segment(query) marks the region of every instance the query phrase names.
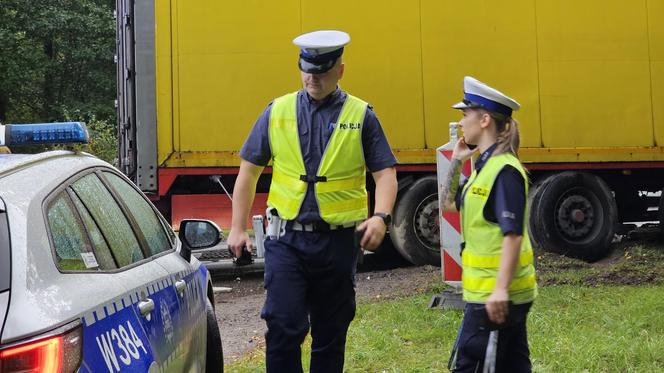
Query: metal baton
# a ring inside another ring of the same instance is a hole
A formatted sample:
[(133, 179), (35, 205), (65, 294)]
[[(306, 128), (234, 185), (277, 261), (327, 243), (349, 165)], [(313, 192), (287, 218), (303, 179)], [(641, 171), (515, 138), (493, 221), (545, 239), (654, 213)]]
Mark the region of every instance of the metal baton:
[(490, 332), (485, 356), (483, 369), (483, 373), (495, 373), (496, 362), (497, 352), (497, 347), (499, 334), (499, 330), (494, 330)]

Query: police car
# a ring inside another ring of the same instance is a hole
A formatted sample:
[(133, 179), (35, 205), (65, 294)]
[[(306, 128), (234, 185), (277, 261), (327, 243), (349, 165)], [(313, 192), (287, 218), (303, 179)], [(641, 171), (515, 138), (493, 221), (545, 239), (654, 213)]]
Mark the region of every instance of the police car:
[[(213, 223), (201, 220), (190, 220), (182, 222), (178, 238), (150, 202), (129, 180), (110, 165), (86, 153), (62, 150), (33, 154), (0, 154), (0, 372), (178, 372), (223, 371), (222, 347), (215, 314), (210, 274), (191, 253), (191, 249), (211, 247), (219, 243), (220, 231)], [(18, 146), (43, 143), (86, 142), (88, 135), (84, 124), (76, 122), (67, 123), (0, 126), (0, 145)]]

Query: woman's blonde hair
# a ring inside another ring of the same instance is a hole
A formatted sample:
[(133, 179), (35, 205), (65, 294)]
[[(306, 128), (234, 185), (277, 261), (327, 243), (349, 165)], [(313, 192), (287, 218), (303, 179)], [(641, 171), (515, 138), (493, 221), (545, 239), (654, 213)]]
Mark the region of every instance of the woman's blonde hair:
[(497, 140), (497, 147), (493, 154), (511, 153), (515, 156), (518, 156), (518, 154), (520, 143), (520, 135), (517, 121), (510, 116), (495, 112), (484, 110), (494, 121), (496, 126)]

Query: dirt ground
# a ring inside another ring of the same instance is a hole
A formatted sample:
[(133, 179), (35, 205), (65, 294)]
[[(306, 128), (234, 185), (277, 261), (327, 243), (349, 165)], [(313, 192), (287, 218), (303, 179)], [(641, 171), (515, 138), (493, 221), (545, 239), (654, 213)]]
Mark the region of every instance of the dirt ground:
[[(216, 277), (213, 282), (214, 287), (228, 287), (233, 289), (229, 292), (215, 292), (216, 310), (217, 317), (220, 327), (224, 351), (224, 358), (226, 362), (232, 361), (255, 348), (264, 344), (265, 323), (260, 317), (260, 313), (265, 297), (262, 273), (254, 273), (232, 278)], [(375, 301), (424, 292), (433, 285), (441, 281), (440, 268), (429, 266), (418, 267), (406, 266), (404, 262), (394, 263), (386, 268), (381, 264), (366, 263), (361, 266), (357, 275), (357, 285), (356, 289), (358, 300), (369, 301)]]
[[(662, 246), (664, 240), (653, 227), (644, 227), (627, 235), (617, 236), (612, 245), (609, 254), (604, 258), (598, 261), (590, 263), (556, 254), (544, 252), (537, 254), (538, 260), (537, 266), (538, 282), (539, 286), (560, 285), (579, 285), (588, 287), (607, 286), (634, 286), (664, 283), (664, 251)], [(569, 277), (570, 273), (577, 274)]]

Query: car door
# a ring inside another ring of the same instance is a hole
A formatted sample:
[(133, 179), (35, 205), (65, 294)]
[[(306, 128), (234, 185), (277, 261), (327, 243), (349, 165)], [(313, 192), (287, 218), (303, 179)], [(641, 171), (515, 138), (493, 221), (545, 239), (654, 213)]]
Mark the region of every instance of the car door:
[(201, 367), (205, 366), (207, 329), (206, 308), (206, 268), (192, 256), (192, 264), (186, 262), (178, 253), (161, 257), (157, 261), (163, 266), (180, 285), (182, 289), (177, 298), (180, 311), (179, 324), (181, 332), (181, 344), (184, 352), (178, 357), (183, 360), (185, 366), (195, 365)]
[(10, 265), (10, 253), (9, 228), (7, 216), (5, 209), (5, 203), (0, 196), (0, 336), (1, 338), (9, 303), (11, 278)]
[(159, 309), (163, 316), (170, 315), (173, 326), (172, 335), (164, 335), (174, 343), (174, 349), (169, 359), (170, 368), (175, 371), (200, 371), (204, 368), (206, 331), (205, 295), (206, 273), (204, 267), (194, 259), (198, 265), (194, 266), (183, 259), (175, 248), (179, 243), (172, 231), (164, 222), (163, 218), (145, 196), (124, 178), (114, 172), (103, 171), (104, 178), (115, 191), (122, 203), (131, 207), (130, 212), (144, 236), (155, 262), (162, 266), (168, 274), (168, 282), (173, 284), (161, 295)]
[[(78, 281), (71, 283), (71, 293), (80, 295), (75, 305), (83, 311), (82, 323), (83, 327), (83, 353), (80, 372), (101, 371), (117, 372), (125, 370), (148, 371), (155, 360), (147, 335), (132, 307), (135, 297), (131, 296), (126, 285), (126, 281), (118, 281), (119, 256), (110, 249), (118, 243), (115, 238), (122, 235), (125, 239), (122, 243), (132, 247), (132, 237), (128, 226), (119, 224), (114, 232), (97, 224), (69, 185), (68, 186), (50, 196), (45, 203), (45, 213), (49, 238), (54, 254), (55, 265), (65, 275)], [(107, 202), (103, 197), (98, 200), (101, 206), (106, 207)], [(94, 288), (94, 294), (89, 293)]]
[[(70, 197), (80, 216), (92, 240), (97, 247), (107, 247), (118, 268), (112, 273), (112, 281), (117, 285), (128, 289), (123, 297), (101, 307), (90, 317), (85, 317), (84, 340), (84, 362), (93, 371), (106, 370), (110, 372), (131, 371), (155, 371), (165, 367), (172, 352), (167, 345), (165, 336), (174, 327), (169, 318), (161, 313), (159, 307), (163, 294), (168, 292), (167, 273), (160, 265), (151, 260), (151, 255), (143, 234), (124, 206), (102, 180), (98, 172), (91, 172), (71, 184)], [(105, 286), (100, 283), (100, 290)]]

